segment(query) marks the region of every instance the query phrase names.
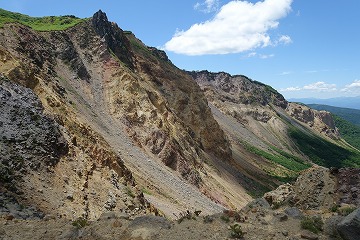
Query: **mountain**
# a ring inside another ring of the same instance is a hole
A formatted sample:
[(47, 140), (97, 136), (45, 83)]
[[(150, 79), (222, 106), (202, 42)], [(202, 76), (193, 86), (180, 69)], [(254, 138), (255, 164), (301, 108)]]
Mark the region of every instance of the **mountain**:
[(310, 98), (293, 98), (289, 99), (289, 101), (294, 102), (298, 102), (306, 104), (311, 104), (328, 105), (343, 108), (345, 108), (360, 109), (360, 96), (356, 97), (341, 97), (324, 99)]
[(228, 135), (232, 144), (233, 156), (236, 163), (242, 166), (249, 175), (267, 179), (268, 188), (271, 182), (267, 177), (275, 178), (283, 181), (296, 177), (298, 172), (308, 167), (309, 160), (318, 164), (329, 167), (334, 166), (342, 167), (346, 162), (353, 166), (358, 166), (358, 153), (347, 148), (345, 143), (343, 143), (336, 128), (334, 120), (329, 112), (313, 110), (303, 105), (287, 102), (282, 95), (269, 86), (250, 79), (242, 75), (232, 76), (226, 73), (213, 73), (206, 71), (188, 72), (202, 88), (212, 108), (215, 118)]
[[(1, 107), (2, 131), (1, 148), (2, 169), (6, 172), (4, 188), (14, 193), (21, 193), (17, 198), (25, 205), (32, 205), (44, 212), (69, 218), (83, 216), (90, 219), (97, 219), (103, 211), (114, 210), (137, 214), (154, 211), (175, 218), (174, 214), (190, 208), (210, 213), (218, 212), (224, 207), (240, 208), (252, 199), (238, 183), (240, 177), (215, 168), (209, 164), (220, 162), (227, 166), (232, 153), (226, 136), (213, 117), (202, 92), (192, 78), (171, 63), (164, 52), (146, 46), (130, 32), (125, 32), (114, 23), (108, 21), (105, 13), (98, 11), (92, 18), (79, 21), (76, 25), (60, 31), (40, 31), (18, 23), (16, 19), (0, 29), (0, 47), (3, 101)], [(41, 137), (32, 141), (28, 138), (42, 129), (30, 128), (32, 120), (34, 125), (46, 127), (42, 122), (49, 122), (49, 128), (57, 129), (58, 135)], [(64, 139), (64, 150), (58, 149), (56, 139)], [(41, 145), (48, 139), (54, 145)], [(15, 120), (18, 116), (24, 116), (24, 120)], [(15, 99), (24, 99), (20, 103)], [(33, 102), (26, 101), (35, 98)]]
[(354, 124), (358, 126), (360, 126), (360, 110), (356, 109), (347, 108), (343, 108), (326, 105), (316, 104), (308, 104), (306, 105), (314, 109), (320, 110), (324, 110), (332, 113)]
[(350, 144), (360, 150), (360, 110), (354, 109), (345, 108), (341, 108), (325, 105), (308, 104), (308, 106), (314, 109), (320, 110), (324, 110), (328, 111), (332, 113), (337, 128), (338, 128), (342, 138)]
[(109, 22), (105, 13), (100, 10), (90, 18), (80, 19), (73, 16), (34, 18), (1, 10), (0, 15), (0, 140), (1, 200), (0, 213), (23, 219), (35, 218), (76, 219), (96, 220), (108, 212), (121, 213), (132, 217), (148, 214), (165, 216), (170, 219), (177, 219), (187, 213), (201, 210), (203, 215), (215, 214), (227, 209), (240, 209), (247, 205), (253, 198), (286, 182), (295, 180), (301, 172), (316, 164), (328, 167), (360, 167), (360, 153), (342, 140), (330, 113), (311, 109), (301, 104), (290, 103), (280, 94), (271, 87), (240, 75), (232, 76), (226, 73), (212, 73), (207, 71), (187, 72), (175, 67), (163, 51), (144, 45), (131, 31), (124, 31), (115, 23)]

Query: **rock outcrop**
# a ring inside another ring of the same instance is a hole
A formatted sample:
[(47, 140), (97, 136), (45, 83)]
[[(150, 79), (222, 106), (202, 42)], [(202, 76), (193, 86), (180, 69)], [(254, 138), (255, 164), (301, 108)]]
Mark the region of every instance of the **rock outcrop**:
[(117, 58), (131, 68), (133, 67), (133, 62), (130, 50), (130, 42), (126, 37), (122, 29), (120, 29), (116, 23), (109, 22), (107, 17), (105, 13), (100, 10), (94, 14), (91, 20), (92, 21), (92, 25), (96, 33), (102, 38), (101, 41), (105, 41), (110, 51), (117, 56)]
[(23, 87), (11, 82), (5, 76), (0, 76), (0, 137), (0, 160), (1, 182), (4, 183), (4, 187), (21, 192), (21, 190), (17, 188), (19, 183), (15, 184), (16, 180), (20, 178), (31, 170), (44, 170), (55, 165), (59, 162), (60, 158), (68, 153), (68, 144), (61, 133), (59, 124), (50, 116), (44, 113), (44, 109), (39, 99), (30, 89)]
[[(194, 71), (189, 73), (195, 80), (205, 91), (205, 93), (214, 89), (221, 90), (222, 92), (220, 100), (225, 101), (223, 100), (229, 101), (234, 103), (249, 104), (259, 104), (265, 106), (269, 104), (273, 104), (280, 107), (285, 108), (287, 107), (287, 102), (282, 95), (275, 90), (269, 86), (252, 80), (245, 76), (239, 75), (231, 76), (230, 74), (222, 72), (218, 73), (213, 73), (206, 71), (202, 71), (196, 72)], [(208, 93), (207, 96), (211, 99)]]
[(341, 236), (344, 240), (355, 240), (359, 238), (360, 228), (360, 208), (359, 208), (347, 216), (337, 225), (337, 229)]
[(337, 128), (336, 128), (334, 120), (329, 112), (323, 111), (318, 111), (310, 108), (306, 106), (295, 103), (290, 103), (286, 110), (291, 117), (293, 117), (301, 122), (306, 124), (310, 127), (318, 132), (323, 134), (333, 139), (339, 139), (340, 135)]

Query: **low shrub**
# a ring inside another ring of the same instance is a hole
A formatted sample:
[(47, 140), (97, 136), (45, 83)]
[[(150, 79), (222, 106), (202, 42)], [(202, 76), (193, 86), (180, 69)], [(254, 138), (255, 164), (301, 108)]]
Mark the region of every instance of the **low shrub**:
[(318, 233), (323, 230), (323, 226), (324, 224), (321, 218), (322, 217), (315, 216), (313, 217), (306, 217), (301, 220), (301, 228), (304, 229), (305, 229), (317, 234)]

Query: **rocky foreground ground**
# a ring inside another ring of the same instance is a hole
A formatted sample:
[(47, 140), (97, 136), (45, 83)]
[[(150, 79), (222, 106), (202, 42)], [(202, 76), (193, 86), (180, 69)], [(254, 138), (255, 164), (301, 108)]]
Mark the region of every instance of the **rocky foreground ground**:
[[(131, 240), (168, 239), (297, 239), (333, 239), (358, 240), (360, 235), (360, 209), (358, 203), (360, 169), (329, 169), (316, 166), (303, 172), (294, 184), (281, 185), (275, 190), (265, 194), (263, 198), (259, 198), (252, 201), (240, 210), (225, 210), (215, 215), (208, 215), (200, 209), (196, 211), (187, 211), (165, 217), (150, 215), (139, 216), (134, 214), (115, 211), (104, 212), (97, 220), (90, 221), (82, 218), (74, 219), (66, 219), (58, 215), (46, 214), (39, 211), (32, 207), (28, 207), (20, 204), (10, 194), (0, 193), (0, 239), (103, 239), (126, 239)], [(168, 219), (177, 219), (172, 221)]]
[[(16, 219), (5, 214), (0, 221), (0, 239), (90, 239), (125, 239), (129, 240), (168, 239), (293, 239), (357, 239), (359, 232), (360, 209), (345, 217), (336, 212), (321, 215), (313, 211), (302, 211), (295, 207), (284, 206), (274, 210), (264, 198), (255, 200), (239, 212), (227, 211), (214, 215), (204, 215), (200, 212), (186, 212), (178, 216), (178, 221), (170, 221), (163, 217), (149, 215), (132, 218), (128, 215), (114, 212), (104, 213), (97, 221), (89, 221), (82, 219), (71, 221), (63, 219), (57, 219), (49, 214), (42, 219)], [(317, 219), (318, 216), (321, 220), (319, 225), (316, 221), (311, 224), (309, 219)], [(304, 229), (305, 222), (309, 223), (306, 228), (311, 230)]]

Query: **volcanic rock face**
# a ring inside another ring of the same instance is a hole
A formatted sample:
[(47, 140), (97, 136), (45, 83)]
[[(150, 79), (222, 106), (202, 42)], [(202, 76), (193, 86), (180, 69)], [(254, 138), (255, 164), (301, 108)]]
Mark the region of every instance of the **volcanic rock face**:
[(341, 136), (336, 128), (335, 123), (330, 113), (325, 111), (318, 111), (310, 108), (306, 106), (294, 103), (290, 103), (286, 110), (290, 116), (306, 124), (317, 131), (333, 139), (337, 139)]
[[(221, 101), (227, 101), (239, 104), (260, 104), (264, 106), (269, 104), (273, 104), (282, 108), (286, 108), (287, 102), (282, 95), (278, 93), (273, 89), (269, 86), (255, 81), (253, 81), (246, 77), (241, 75), (231, 76), (230, 74), (222, 72), (218, 73), (213, 73), (206, 71), (201, 71), (197, 72), (188, 72), (198, 83), (205, 91), (205, 92), (210, 91), (213, 89), (221, 90)], [(210, 94), (206, 95), (211, 98)]]
[(92, 25), (95, 31), (106, 43), (109, 49), (124, 63), (129, 67), (133, 67), (131, 56), (129, 53), (130, 45), (129, 40), (125, 36), (123, 30), (118, 27), (116, 23), (110, 23), (105, 13), (100, 10), (94, 14), (92, 18)]
[[(310, 167), (314, 158), (301, 144), (307, 144), (298, 140), (303, 138), (314, 139), (325, 142), (337, 149), (337, 146), (332, 143), (340, 144), (340, 136), (330, 112), (313, 110), (303, 105), (287, 102), (284, 97), (271, 87), (255, 81), (240, 75), (232, 76), (224, 72), (214, 73), (206, 71), (198, 71), (196, 72), (188, 72), (203, 90), (216, 119), (229, 138), (232, 145), (234, 164), (235, 168), (238, 167), (239, 172), (247, 172), (242, 178), (248, 178), (252, 179), (242, 183), (250, 189), (254, 188), (250, 182), (254, 182), (267, 188), (272, 188), (279, 183), (278, 179), (296, 178), (300, 171)], [(322, 157), (323, 163), (337, 162), (339, 158), (330, 159)], [(310, 192), (316, 196), (320, 194), (319, 192)], [(314, 185), (314, 189), (321, 190)], [(322, 205), (324, 203), (316, 203)]]
[[(223, 208), (199, 192), (203, 192), (225, 206), (232, 204), (243, 206), (250, 198), (239, 185), (233, 185), (231, 189), (214, 187), (222, 184), (217, 172), (205, 164), (210, 161), (227, 162), (232, 158), (229, 142), (212, 115), (202, 91), (186, 73), (173, 66), (164, 52), (146, 46), (131, 33), (122, 31), (117, 25), (108, 21), (105, 13), (99, 11), (94, 17), (64, 31), (38, 32), (16, 23), (8, 24), (0, 29), (0, 70), (10, 81), (4, 81), (1, 93), (4, 99), (1, 106), (2, 121), (1, 130), (10, 145), (1, 146), (10, 157), (2, 163), (7, 174), (13, 176), (8, 170), (16, 164), (10, 156), (18, 148), (24, 149), (25, 165), (38, 166), (39, 161), (44, 168), (32, 168), (22, 176), (26, 184), (15, 184), (24, 197), (17, 196), (19, 202), (32, 205), (44, 212), (68, 218), (84, 217), (95, 220), (103, 211), (113, 210), (136, 214), (141, 214), (161, 208), (168, 216), (191, 207), (210, 213), (219, 211)], [(24, 147), (30, 140), (43, 146), (30, 148)], [(148, 193), (147, 197), (153, 204), (147, 201), (141, 189)], [(15, 113), (22, 117), (12, 121)], [(33, 135), (38, 131), (42, 131), (43, 135)], [(26, 127), (35, 125), (33, 131)], [(238, 189), (236, 194), (231, 193), (234, 189)], [(8, 185), (6, 191), (13, 191)], [(18, 96), (23, 101), (11, 97)], [(16, 170), (23, 171), (21, 166)]]
[(46, 169), (47, 167), (56, 165), (62, 156), (68, 154), (68, 145), (65, 139), (60, 132), (59, 127), (55, 120), (45, 114), (43, 107), (37, 96), (29, 89), (10, 82), (7, 78), (0, 76), (0, 120), (0, 142), (1, 176), (2, 182), (5, 182), (5, 186), (16, 188), (16, 186), (11, 184), (14, 179), (19, 178), (30, 170)]

